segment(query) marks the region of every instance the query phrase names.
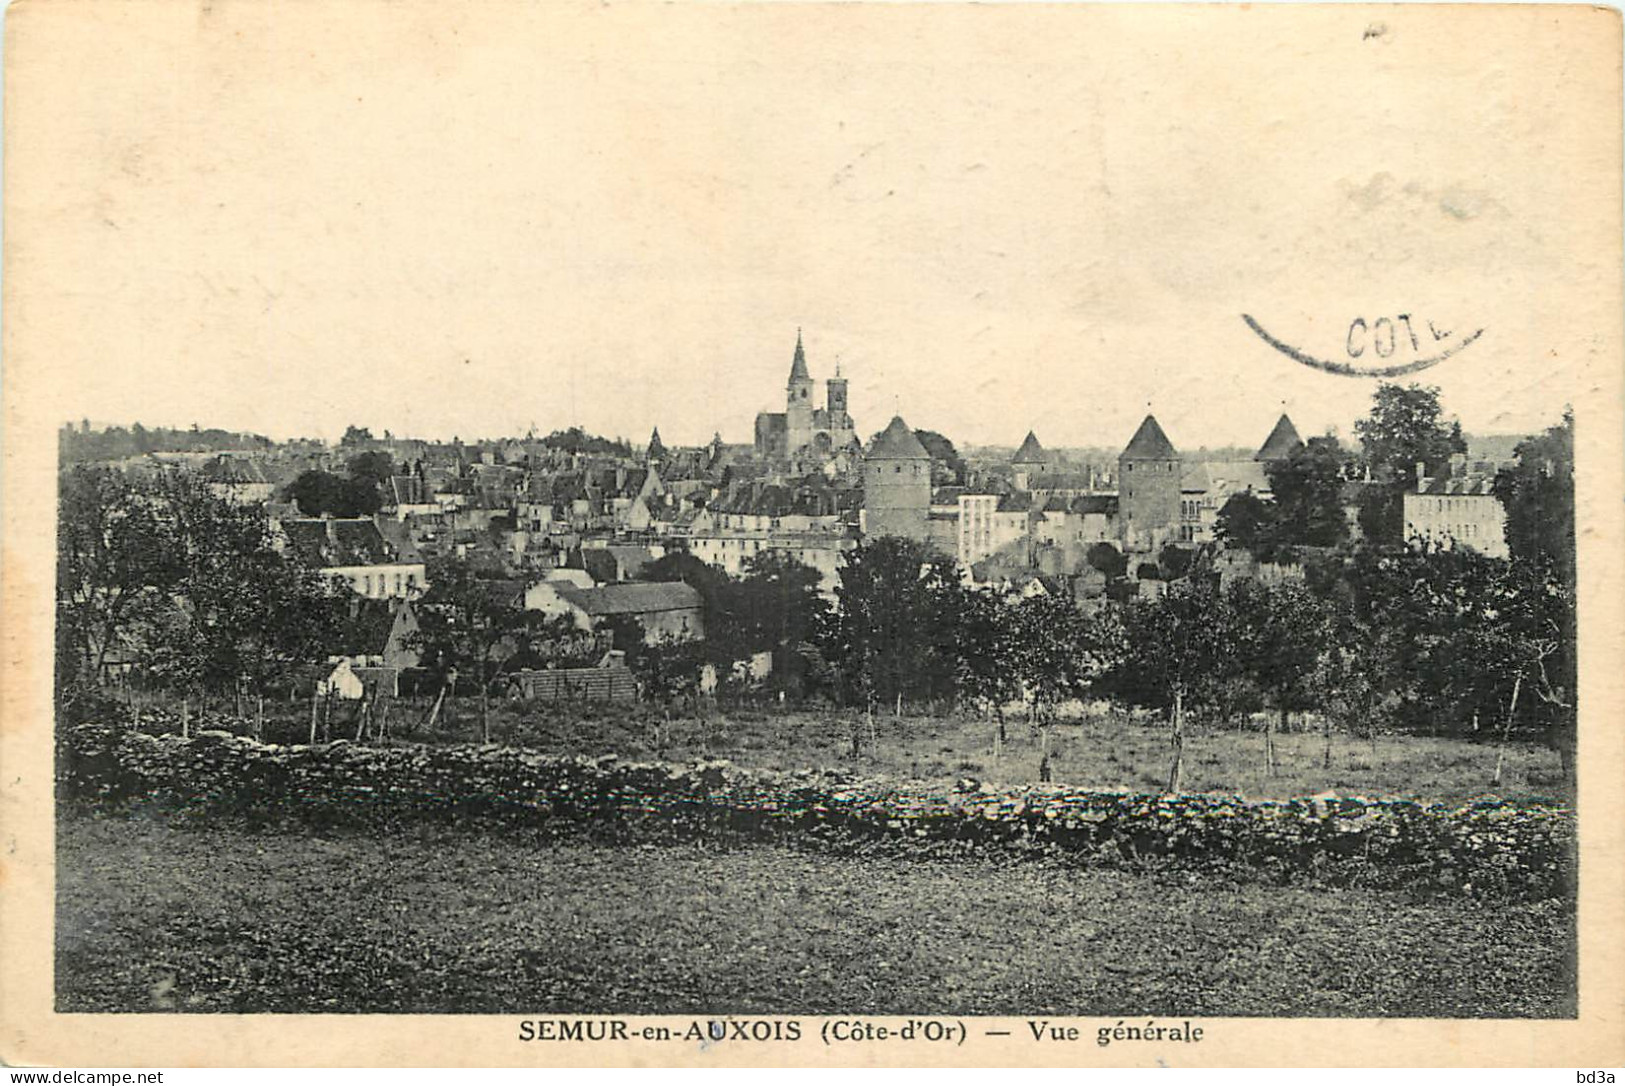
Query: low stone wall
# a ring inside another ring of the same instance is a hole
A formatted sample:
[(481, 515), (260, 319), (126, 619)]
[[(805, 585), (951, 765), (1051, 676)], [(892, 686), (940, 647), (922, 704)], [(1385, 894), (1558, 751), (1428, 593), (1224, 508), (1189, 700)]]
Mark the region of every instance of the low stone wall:
[(727, 763), (653, 764), (541, 755), (519, 749), (471, 746), (274, 746), (214, 731), (186, 739), (83, 724), (61, 735), (57, 786), (62, 800), (114, 811), (150, 807), (205, 817), (389, 831), (419, 822), (596, 834), (619, 840), (654, 841), (704, 838), (805, 843), (840, 849), (894, 848), (930, 856), (985, 849), (1102, 864), (1230, 871), (1251, 878), (1379, 888), (1410, 887), (1472, 894), (1549, 897), (1571, 892), (1575, 837), (1571, 810), (1488, 801), (1456, 807), (1346, 798), (1257, 801), (1214, 795), (1162, 796), (1080, 791), (1054, 785), (943, 794), (835, 773), (742, 771)]

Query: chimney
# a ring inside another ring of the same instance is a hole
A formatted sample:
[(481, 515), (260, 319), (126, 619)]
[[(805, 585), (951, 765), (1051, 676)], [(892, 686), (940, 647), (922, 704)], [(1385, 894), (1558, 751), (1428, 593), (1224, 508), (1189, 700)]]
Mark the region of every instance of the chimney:
[(1417, 461), (1415, 464), (1415, 471), (1416, 487), (1419, 492), (1422, 490), (1426, 479), (1426, 466), (1424, 461)]

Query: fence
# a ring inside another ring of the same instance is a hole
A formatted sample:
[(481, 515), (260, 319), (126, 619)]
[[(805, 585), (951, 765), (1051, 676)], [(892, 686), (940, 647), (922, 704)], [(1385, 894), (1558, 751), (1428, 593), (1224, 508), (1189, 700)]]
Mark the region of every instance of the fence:
[(510, 697), (559, 702), (580, 701), (633, 701), (637, 695), (636, 681), (631, 671), (626, 666), (611, 665), (591, 668), (576, 668), (520, 671), (507, 678), (507, 692)]

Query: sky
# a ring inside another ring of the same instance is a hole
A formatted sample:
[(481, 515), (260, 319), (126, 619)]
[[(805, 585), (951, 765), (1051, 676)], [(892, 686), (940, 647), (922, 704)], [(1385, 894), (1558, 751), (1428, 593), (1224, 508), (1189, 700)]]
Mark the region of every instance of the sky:
[[(840, 361), (861, 433), (879, 431), (894, 413), (964, 444), (1015, 444), (1032, 428), (1047, 446), (1121, 445), (1149, 409), (1180, 447), (1259, 444), (1283, 409), (1306, 435), (1350, 427), (1368, 406), (1375, 381), (1311, 370), (1262, 342), (1242, 314), (1304, 353), (1346, 362), (1351, 323), (1407, 315), (1423, 349), (1483, 330), (1470, 348), (1421, 374), (1470, 432), (1538, 431), (1584, 397), (1618, 341), (1618, 300), (1595, 296), (1619, 262), (1618, 133), (1598, 141), (1597, 110), (1618, 110), (1606, 28), (1579, 9), (1050, 7), (567, 4), (84, 5), (13, 10), (7, 191), (9, 362), (25, 368), (26, 409), (59, 421), (191, 425), (336, 438), (348, 423), (429, 438), (492, 436), (575, 426), (641, 441), (657, 425), (668, 444), (750, 440), (756, 411), (780, 409), (798, 327), (819, 386)], [(26, 80), (28, 60), (48, 57), (55, 78)]]

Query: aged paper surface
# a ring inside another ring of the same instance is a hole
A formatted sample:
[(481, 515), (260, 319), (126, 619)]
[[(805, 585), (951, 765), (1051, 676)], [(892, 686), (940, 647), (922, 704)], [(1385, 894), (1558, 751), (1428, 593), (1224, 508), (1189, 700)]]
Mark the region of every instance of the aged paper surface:
[[(1622, 432), (1620, 15), (1580, 6), (1227, 6), (750, 4), (88, 3), (14, 4), (6, 23), (3, 812), (3, 1052), (10, 1064), (803, 1064), (1618, 1065), (1625, 1059), (1625, 810), (1622, 806)], [(865, 439), (895, 412), (969, 444), (1016, 444), (1030, 427), (1077, 445), (1119, 446), (1150, 402), (1177, 442), (1252, 445), (1283, 402), (1315, 432), (1361, 415), (1376, 381), (1304, 362), (1368, 366), (1397, 349), (1353, 351), (1385, 314), (1458, 343), (1416, 373), (1473, 432), (1538, 433), (1573, 405), (1579, 560), (1579, 1017), (1553, 1020), (1275, 1018), (1271, 1007), (1205, 1020), (1201, 1045), (1031, 1044), (1016, 1008), (963, 1045), (823, 1045), (814, 1022), (798, 1042), (673, 1046), (639, 1039), (575, 1047), (519, 1041), (520, 1015), (57, 1014), (53, 1009), (52, 592), (57, 429), (68, 422), (208, 427), (335, 440), (351, 421), (447, 439), (560, 428), (749, 442), (752, 412), (777, 393), (789, 331), (804, 323), (851, 372)]]

